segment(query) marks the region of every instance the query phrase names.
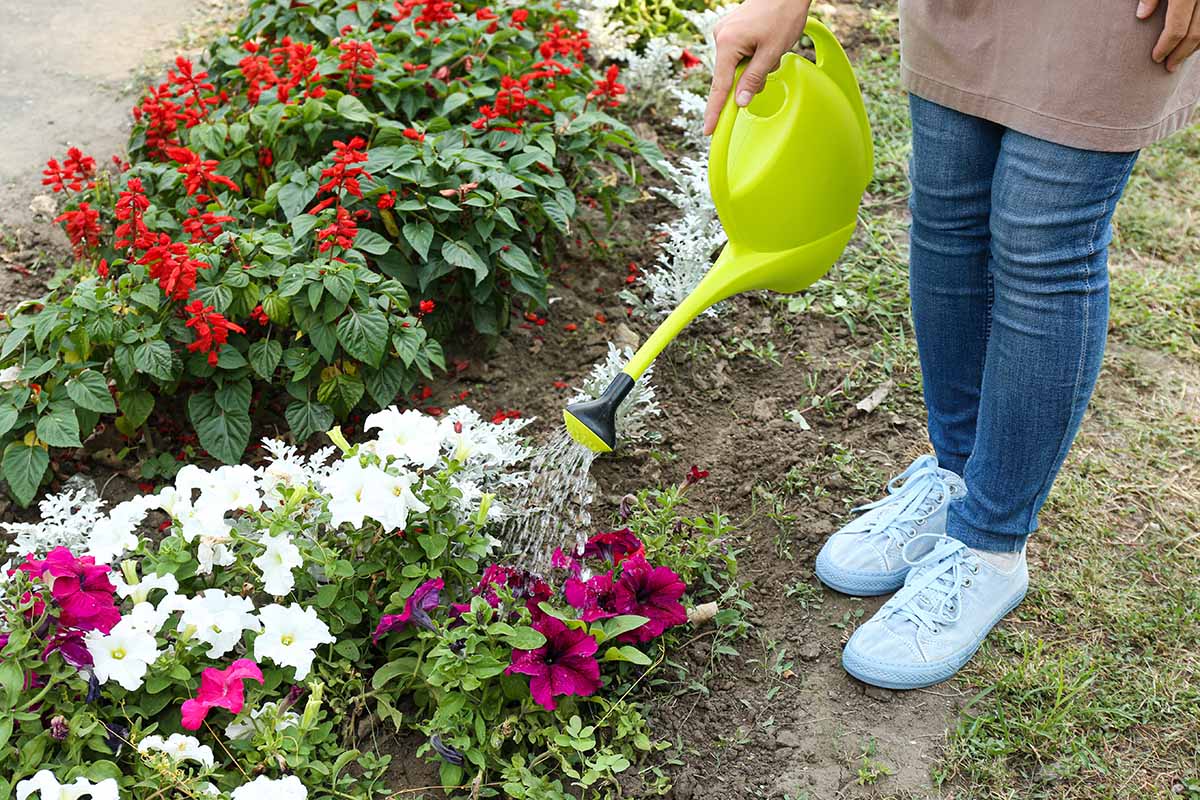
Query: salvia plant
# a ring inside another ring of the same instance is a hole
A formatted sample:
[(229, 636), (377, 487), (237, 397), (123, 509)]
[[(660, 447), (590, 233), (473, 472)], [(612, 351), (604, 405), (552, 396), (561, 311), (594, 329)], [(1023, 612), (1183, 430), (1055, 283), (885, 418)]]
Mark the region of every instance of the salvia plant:
[(635, 153), (656, 164), (661, 156), (610, 114), (626, 92), (615, 65), (599, 75), (588, 65), (589, 37), (551, 0), (494, 9), (476, 0), (316, 0), (302, 4), (255, 0), (240, 28), (211, 47), (201, 64), (182, 58), (136, 103), (129, 159), (106, 169), (75, 148), (47, 165), (45, 184), (66, 200), (61, 220), (79, 259), (73, 275), (40, 299), (20, 304), (0, 321), (0, 469), (17, 501), (27, 505), (50, 473), (51, 448), (76, 447), (109, 420), (124, 435), (134, 437), (154, 415), (186, 414), (203, 449), (225, 463), (238, 463), (251, 438), (251, 428), (274, 406), (299, 441), (359, 409), (381, 409), (445, 366), (441, 341), (463, 327), (490, 336), (504, 329), (515, 306), (546, 304), (546, 262), (570, 227), (578, 193), (594, 195), (608, 208), (632, 195), (632, 186), (613, 179), (614, 171), (636, 178)]
[[(528, 453), (518, 420), (490, 423), (462, 406), (440, 419), (392, 407), (365, 420), (375, 437), (352, 446), (335, 428), (332, 447), (307, 456), (280, 442), (267, 440), (265, 464), (181, 469), (173, 485), (104, 510), (91, 502), (74, 528), (68, 510), (79, 502), (78, 494), (47, 501), (44, 525), (21, 528), (10, 565), (0, 570), (0, 796), (123, 798), (210, 797), (236, 800), (383, 797), (389, 757), (372, 749), (379, 732), (407, 732), (421, 742), (416, 753), (436, 764), (450, 794), (462, 797), (613, 797), (618, 775), (662, 747), (649, 730), (634, 689), (667, 658), (690, 605), (735, 594), (728, 522), (719, 515), (690, 519), (679, 514), (688, 486), (706, 474), (695, 469), (678, 487), (626, 497), (618, 515), (619, 529), (592, 534), (578, 552), (556, 551), (551, 571), (537, 576), (499, 560), (500, 544), (493, 537)], [(716, 623), (738, 627), (738, 604), (731, 601)]]

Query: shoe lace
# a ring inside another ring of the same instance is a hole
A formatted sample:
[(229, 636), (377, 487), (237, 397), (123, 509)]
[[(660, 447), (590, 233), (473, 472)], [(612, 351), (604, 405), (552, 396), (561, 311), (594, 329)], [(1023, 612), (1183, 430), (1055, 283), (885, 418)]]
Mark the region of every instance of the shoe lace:
[(887, 495), (880, 499), (853, 509), (855, 513), (887, 508), (886, 512), (875, 518), (863, 533), (869, 535), (886, 534), (897, 548), (903, 548), (913, 531), (915, 525), (923, 521), (935, 510), (948, 492), (945, 480), (933, 456), (923, 456), (915, 461), (903, 472), (887, 483)]
[[(926, 533), (912, 538), (901, 551), (904, 561), (913, 568), (908, 583), (882, 608), (885, 613), (905, 619), (937, 635), (941, 626), (953, 624), (961, 617), (961, 591), (971, 585), (972, 577), (979, 570), (978, 560), (964, 543), (940, 534)], [(937, 540), (932, 550), (917, 559), (910, 559), (908, 549), (917, 541), (929, 537)]]

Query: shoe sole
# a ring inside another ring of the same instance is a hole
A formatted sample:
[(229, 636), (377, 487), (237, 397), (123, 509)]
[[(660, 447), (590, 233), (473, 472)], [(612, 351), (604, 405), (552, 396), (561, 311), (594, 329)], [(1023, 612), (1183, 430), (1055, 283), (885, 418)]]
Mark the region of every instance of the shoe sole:
[(904, 584), (908, 569), (898, 574), (884, 575), (870, 575), (843, 570), (835, 566), (822, 548), (816, 559), (814, 571), (820, 581), (833, 590), (846, 595), (866, 597), (880, 596), (898, 591)]
[(946, 680), (953, 676), (967, 664), (977, 651), (986, 637), (997, 624), (1023, 601), (1027, 588), (1009, 604), (1001, 614), (997, 615), (967, 651), (938, 662), (930, 663), (919, 669), (882, 665), (878, 662), (858, 657), (847, 648), (843, 652), (842, 663), (845, 670), (851, 675), (864, 683), (886, 689), (907, 690), (928, 687)]

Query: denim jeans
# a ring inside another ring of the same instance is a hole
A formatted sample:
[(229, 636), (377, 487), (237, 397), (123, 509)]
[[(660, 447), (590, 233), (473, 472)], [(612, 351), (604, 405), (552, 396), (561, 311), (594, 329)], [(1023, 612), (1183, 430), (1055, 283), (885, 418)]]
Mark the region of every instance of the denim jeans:
[(1099, 373), (1106, 337), (1108, 309), (1107, 247), (1111, 239), (1110, 220), (1138, 154), (1094, 152), (1051, 143), (910, 95), (913, 133), (910, 285), (913, 318), (923, 376), (929, 435), (940, 465), (963, 476), (969, 495), (949, 509), (947, 534), (977, 549), (1016, 552), (1038, 525), (1038, 515), (1076, 434)]

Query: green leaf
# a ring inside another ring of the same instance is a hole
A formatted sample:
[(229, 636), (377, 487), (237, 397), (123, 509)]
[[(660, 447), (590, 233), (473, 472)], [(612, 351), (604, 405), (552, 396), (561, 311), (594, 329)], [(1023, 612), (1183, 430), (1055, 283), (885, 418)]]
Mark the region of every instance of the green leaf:
[(372, 118), (372, 114), (361, 101), (356, 96), (350, 95), (345, 95), (339, 99), (337, 106), (337, 111), (338, 115), (348, 120), (356, 122), (369, 122)]
[(173, 364), (171, 348), (165, 341), (159, 340), (145, 341), (134, 350), (134, 363), (137, 370), (160, 380), (167, 381), (172, 380)]
[(315, 198), (318, 188), (316, 183), (308, 183), (302, 184), (290, 182), (281, 187), (278, 193), (278, 202), (287, 220), (292, 220), (302, 213), (307, 205)]
[(320, 220), (319, 216), (308, 214), (298, 214), (290, 219), (293, 232), (293, 238), (300, 240), (306, 236), (319, 224)]
[(532, 650), (543, 646), (546, 642), (546, 637), (541, 633), (531, 627), (526, 626), (522, 626), (515, 629), (514, 633), (504, 636), (504, 641), (515, 649), (528, 650)]
[(226, 380), (214, 391), (214, 398), (218, 406), (226, 412), (241, 413), (248, 413), (252, 392), (251, 381), (247, 376), (238, 380), (232, 381)]
[(518, 246), (513, 245), (505, 249), (501, 249), (498, 255), (501, 262), (511, 269), (534, 278), (544, 279), (544, 274), (530, 260), (526, 252)]
[(353, 249), (373, 255), (383, 255), (390, 249), (391, 243), (385, 238), (376, 232), (366, 229), (359, 230), (354, 240)]
[(146, 420), (154, 407), (155, 401), (153, 396), (150, 392), (138, 389), (119, 393), (119, 407), (127, 422), (134, 428), (140, 427)]
[(643, 626), (649, 619), (643, 616), (637, 615), (622, 615), (607, 620), (602, 624), (602, 628), (609, 639), (617, 637), (623, 633), (637, 629)]
[(404, 225), (402, 231), (405, 238), (423, 260), (427, 259), (429, 250), (434, 234), (434, 227), (428, 222), (409, 222)]
[(13, 442), (5, 449), (0, 469), (12, 492), (14, 497), (22, 507), (28, 506), (35, 496), (49, 465), (49, 455), (46, 449), (40, 446), (30, 446), (20, 442)]
[(404, 657), (389, 662), (376, 670), (371, 680), (372, 687), (376, 690), (382, 689), (398, 676), (412, 673), (418, 661), (415, 657)]
[(225, 411), (217, 403), (212, 395), (205, 393), (193, 394), (189, 400), (188, 407), (189, 415), (201, 444), (211, 455), (227, 464), (239, 463), (249, 443), (251, 428), (251, 422), (249, 414), (243, 411)]
[(351, 307), (348, 312), (337, 324), (337, 336), (344, 349), (353, 357), (374, 367), (379, 365), (387, 344), (388, 334), (388, 322), (386, 316), (378, 310), (359, 311)]
[(99, 373), (90, 369), (86, 369), (73, 378), (67, 381), (66, 386), (68, 396), (80, 407), (100, 413), (111, 413), (116, 411), (116, 405), (109, 391), (107, 380)]
[(394, 359), (387, 359), (378, 370), (367, 370), (365, 378), (366, 390), (373, 400), (381, 409), (394, 402), (401, 389), (405, 373), (404, 365), (398, 360)]
[(642, 666), (648, 666), (653, 663), (651, 658), (635, 647), (628, 645), (617, 647), (609, 647), (604, 656), (604, 661), (622, 661), (631, 663)]
[(411, 326), (399, 328), (393, 336), (393, 344), (405, 366), (411, 366), (426, 339), (427, 334), (424, 328)]
[(441, 253), (447, 262), (457, 267), (472, 269), (475, 273), (477, 286), (487, 275), (489, 270), (487, 265), (469, 243), (457, 240), (448, 240), (443, 243)]
[(252, 368), (257, 375), (266, 381), (271, 379), (281, 359), (283, 351), (282, 346), (278, 341), (271, 339), (257, 341), (251, 344), (249, 350), (249, 360)]
[(10, 404), (4, 404), (0, 406), (0, 436), (6, 433), (14, 427), (19, 415), (18, 409)]
[(325, 404), (300, 400), (290, 403), (285, 411), (285, 417), (297, 441), (302, 441), (316, 433), (329, 430), (334, 425), (334, 417), (332, 412)]
[(38, 418), (36, 426), (37, 437), (48, 445), (56, 447), (81, 447), (79, 421), (73, 405), (62, 402), (52, 404), (48, 413), (44, 413)]

